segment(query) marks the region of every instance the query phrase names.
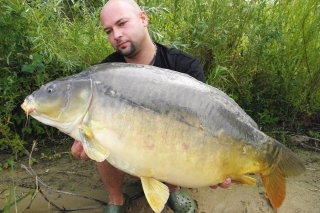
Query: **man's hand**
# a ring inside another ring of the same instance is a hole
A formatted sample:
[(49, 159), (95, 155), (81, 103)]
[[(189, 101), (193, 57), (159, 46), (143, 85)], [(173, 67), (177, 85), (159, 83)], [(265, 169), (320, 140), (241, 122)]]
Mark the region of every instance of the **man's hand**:
[(89, 158), (85, 152), (81, 143), (80, 142), (75, 140), (71, 148), (71, 152), (73, 156), (77, 158), (81, 158), (82, 160), (87, 161), (89, 160)]
[(225, 189), (230, 187), (231, 182), (231, 178), (227, 178), (223, 183), (217, 184), (219, 185), (210, 186), (210, 188), (215, 189), (219, 187), (224, 188)]

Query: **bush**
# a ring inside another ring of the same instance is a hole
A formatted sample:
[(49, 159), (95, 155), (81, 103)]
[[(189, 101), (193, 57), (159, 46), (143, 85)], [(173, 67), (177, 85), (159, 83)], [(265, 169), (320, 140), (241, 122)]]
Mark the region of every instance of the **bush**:
[(31, 141), (25, 141), (31, 138), (40, 138), (44, 135), (51, 137), (56, 133), (52, 128), (44, 126), (32, 118), (26, 127), (26, 117), (20, 107), (25, 97), (46, 82), (57, 78), (75, 73), (80, 71), (92, 64), (99, 63), (112, 49), (106, 45), (106, 38), (101, 28), (99, 21), (99, 12), (92, 3), (88, 6), (82, 1), (75, 2), (71, 1), (45, 1), (37, 0), (33, 1), (15, 0), (0, 0), (0, 6), (2, 13), (0, 20), (0, 26), (2, 30), (0, 35), (1, 47), (0, 51), (1, 75), (0, 84), (1, 82), (0, 92), (2, 104), (0, 107), (0, 150), (9, 151), (16, 155), (20, 155), (24, 153), (25, 145), (31, 146)]
[(318, 2), (313, 0), (306, 2), (297, 0), (293, 1), (238, 1), (234, 0), (226, 1), (176, 1), (166, 4), (169, 13), (165, 13), (161, 16), (152, 17), (160, 28), (161, 40), (168, 44), (173, 41), (179, 41), (180, 47), (201, 60), (207, 77), (207, 83), (222, 89), (237, 101), (257, 122), (265, 127), (276, 124), (284, 125), (288, 128), (296, 128), (303, 127), (304, 121), (314, 120), (319, 117), (320, 105), (319, 93), (320, 89), (320, 45), (319, 41), (320, 33), (320, 14)]
[[(208, 83), (221, 89), (232, 97), (264, 128), (269, 128), (276, 124), (289, 128), (300, 128), (306, 124), (310, 125), (319, 120), (320, 102), (320, 41), (320, 13), (317, 0), (303, 1), (268, 1), (264, 0), (242, 1), (231, 0), (203, 1), (198, 0), (179, 1), (139, 0), (138, 3), (143, 6), (150, 16), (149, 29), (153, 40), (182, 49), (199, 58), (204, 68)], [(29, 1), (21, 0), (0, 0), (0, 8), (2, 12), (0, 19), (0, 26), (2, 30), (0, 34), (1, 47), (0, 52), (1, 73), (0, 84), (0, 93), (2, 105), (0, 107), (0, 149), (18, 155), (23, 154), (24, 146), (31, 146), (29, 139), (40, 138), (44, 135), (54, 138), (55, 131), (32, 119), (26, 127), (26, 118), (19, 106), (24, 98), (47, 81), (78, 72), (91, 65), (98, 63), (107, 55), (113, 52), (100, 25), (99, 18), (100, 8), (106, 1), (67, 0), (69, 1), (50, 0), (45, 1), (39, 0)]]

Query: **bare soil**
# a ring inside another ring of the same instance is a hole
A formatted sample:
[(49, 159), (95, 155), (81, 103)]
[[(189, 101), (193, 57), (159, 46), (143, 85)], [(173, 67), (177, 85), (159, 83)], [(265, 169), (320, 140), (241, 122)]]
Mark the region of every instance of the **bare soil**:
[[(3, 209), (6, 203), (9, 203), (10, 195), (12, 195), (10, 203), (14, 202), (14, 200), (26, 196), (10, 208), (10, 212), (41, 213), (55, 213), (62, 212), (62, 210), (80, 213), (101, 213), (108, 201), (108, 195), (101, 182), (93, 161), (84, 162), (78, 159), (74, 159), (69, 153), (71, 143), (68, 142), (65, 146), (53, 147), (49, 150), (40, 147), (34, 152), (32, 157), (38, 161), (32, 165), (32, 169), (40, 179), (38, 181), (24, 169), (20, 167), (21, 164), (28, 165), (28, 158), (24, 157), (18, 160), (12, 173), (10, 169), (0, 172), (0, 209)], [(258, 183), (255, 187), (234, 184), (228, 189), (217, 189), (213, 190), (209, 188), (192, 189), (188, 189), (191, 195), (197, 202), (199, 208), (198, 213), (253, 213), (262, 212), (271, 213), (275, 212), (270, 205), (261, 182), (260, 177), (256, 176)], [(285, 201), (278, 211), (280, 213), (320, 213), (320, 156), (319, 152), (307, 150), (301, 147), (295, 147), (293, 150), (303, 161), (307, 169), (305, 173), (298, 177), (294, 178), (289, 178), (287, 182), (287, 193)], [(141, 196), (142, 188), (139, 180), (127, 177), (125, 181), (123, 191), (132, 197), (131, 205), (128, 210), (128, 213), (153, 213), (144, 196)], [(166, 206), (162, 213), (172, 213), (173, 211)], [(46, 187), (40, 184), (41, 179), (48, 186)], [(6, 157), (5, 154), (1, 154), (0, 159)], [(38, 182), (39, 190), (34, 190)], [(33, 191), (36, 193), (33, 196), (29, 193)], [(80, 197), (85, 195), (87, 198)]]

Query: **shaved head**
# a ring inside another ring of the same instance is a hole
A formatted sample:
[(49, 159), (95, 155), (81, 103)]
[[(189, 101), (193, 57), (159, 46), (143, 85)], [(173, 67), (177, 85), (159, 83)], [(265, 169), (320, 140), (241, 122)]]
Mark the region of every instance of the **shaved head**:
[(118, 6), (125, 7), (127, 10), (132, 12), (138, 14), (142, 11), (138, 4), (133, 0), (109, 0), (104, 6), (101, 11), (101, 15), (109, 9), (107, 8), (109, 8), (116, 5)]

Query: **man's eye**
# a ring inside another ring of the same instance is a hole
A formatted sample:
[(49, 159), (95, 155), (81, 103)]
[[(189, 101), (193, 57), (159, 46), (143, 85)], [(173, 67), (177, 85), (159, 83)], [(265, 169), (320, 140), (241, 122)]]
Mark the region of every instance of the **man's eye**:
[(108, 34), (109, 34), (113, 31), (111, 30), (107, 30), (105, 31), (107, 35)]
[(128, 22), (122, 22), (118, 25), (122, 26), (126, 24)]

